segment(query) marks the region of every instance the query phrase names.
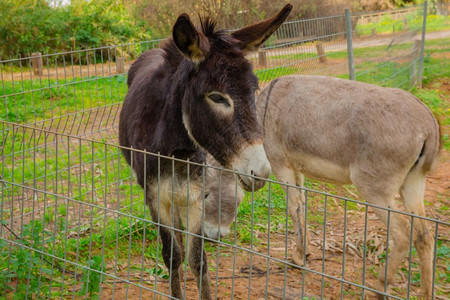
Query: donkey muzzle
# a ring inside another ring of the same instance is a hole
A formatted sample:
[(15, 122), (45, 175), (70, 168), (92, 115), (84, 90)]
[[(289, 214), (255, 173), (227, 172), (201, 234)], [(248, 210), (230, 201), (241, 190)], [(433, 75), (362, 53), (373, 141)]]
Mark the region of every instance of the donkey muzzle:
[(239, 172), (238, 176), (240, 184), (244, 190), (249, 191), (255, 191), (261, 189), (265, 185), (266, 181), (262, 179), (268, 178), (271, 172), (271, 167), (265, 152), (262, 144), (253, 144), (243, 149), (238, 157), (233, 161), (232, 165), (233, 169)]

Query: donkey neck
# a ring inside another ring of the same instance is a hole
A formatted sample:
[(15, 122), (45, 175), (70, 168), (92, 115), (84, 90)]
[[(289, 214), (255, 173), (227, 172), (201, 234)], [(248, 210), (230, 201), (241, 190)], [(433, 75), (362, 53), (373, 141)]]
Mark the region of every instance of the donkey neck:
[[(171, 86), (170, 93), (166, 100), (162, 109), (161, 116), (156, 131), (156, 135), (161, 145), (167, 144), (167, 154), (182, 159), (191, 159), (205, 156), (196, 152), (203, 152), (190, 137), (183, 122), (182, 101), (185, 92), (186, 86), (185, 84), (187, 80), (186, 76), (180, 75), (178, 80), (173, 80), (174, 76), (168, 76), (166, 80), (171, 81)], [(196, 162), (204, 162), (203, 160)]]

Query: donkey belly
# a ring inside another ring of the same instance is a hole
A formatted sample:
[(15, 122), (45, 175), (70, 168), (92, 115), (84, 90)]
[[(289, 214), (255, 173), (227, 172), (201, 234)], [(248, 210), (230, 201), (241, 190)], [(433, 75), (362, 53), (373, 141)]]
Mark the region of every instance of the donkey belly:
[(297, 153), (289, 156), (290, 163), (295, 168), (297, 172), (300, 172), (309, 178), (332, 183), (345, 184), (351, 183), (350, 176), (350, 168), (342, 166), (335, 162), (315, 156), (301, 153)]

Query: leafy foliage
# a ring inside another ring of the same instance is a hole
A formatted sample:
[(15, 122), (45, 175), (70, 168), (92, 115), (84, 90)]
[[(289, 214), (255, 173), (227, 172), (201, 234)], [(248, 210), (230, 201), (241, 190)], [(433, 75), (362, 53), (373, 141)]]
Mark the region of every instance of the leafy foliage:
[[(82, 277), (81, 282), (84, 284), (78, 293), (79, 296), (83, 296), (89, 294), (89, 299), (99, 299), (99, 295), (100, 289), (102, 282), (102, 274), (99, 272), (95, 272), (88, 270), (90, 271), (85, 271)], [(89, 262), (89, 268), (98, 271), (104, 271), (104, 262), (102, 256), (94, 256)]]
[[(1, 0), (0, 5), (1, 16), (0, 21), (0, 58), (6, 58), (20, 56), (27, 56), (33, 52), (50, 53), (62, 52), (72, 49), (81, 49), (146, 40), (155, 39), (168, 36), (172, 25), (178, 15), (184, 12), (189, 13), (195, 20), (199, 14), (212, 16), (223, 28), (235, 28), (251, 24), (276, 13), (281, 8), (282, 3), (270, 0), (210, 1), (206, 0), (188, 1), (167, 0), (163, 1), (151, 0), (134, 0), (130, 1), (118, 0), (83, 0), (61, 1), (40, 0)], [(347, 7), (351, 7), (355, 12), (362, 9), (389, 8), (405, 5), (421, 1), (405, 0), (380, 0), (390, 5), (384, 6), (365, 6), (364, 1), (358, 4), (353, 0), (327, 1), (299, 0), (290, 0), (294, 7), (290, 18), (309, 18), (313, 17), (340, 14)]]
[(116, 44), (154, 38), (148, 24), (138, 21), (131, 14), (127, 12), (123, 1), (108, 0), (86, 1), (82, 0), (72, 1), (66, 6), (52, 6), (48, 0), (2, 0), (0, 4), (0, 10), (3, 16), (0, 20), (0, 57), (5, 58), (18, 55), (25, 56), (33, 52), (59, 52), (71, 49), (81, 49), (105, 45)]
[[(43, 258), (39, 252), (31, 251), (24, 247), (17, 247), (9, 246), (6, 241), (0, 240), (0, 268), (0, 296), (7, 296), (14, 291), (13, 299), (24, 299), (34, 294), (45, 293), (49, 287), (47, 284), (41, 286), (41, 283), (47, 280), (41, 275), (52, 272), (46, 265), (43, 265)], [(44, 237), (49, 235), (44, 229), (43, 223), (37, 220), (29, 224), (24, 225), (20, 241), (23, 245), (37, 249), (42, 249)]]

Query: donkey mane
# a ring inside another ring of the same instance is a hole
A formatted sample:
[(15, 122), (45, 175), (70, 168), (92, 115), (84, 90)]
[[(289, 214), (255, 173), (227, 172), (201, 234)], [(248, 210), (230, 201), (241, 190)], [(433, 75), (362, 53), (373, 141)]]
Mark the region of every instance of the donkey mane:
[(217, 22), (214, 20), (209, 16), (199, 16), (200, 23), (202, 32), (207, 38), (226, 39), (226, 38), (231, 36), (227, 35), (226, 31), (222, 29), (217, 29)]

